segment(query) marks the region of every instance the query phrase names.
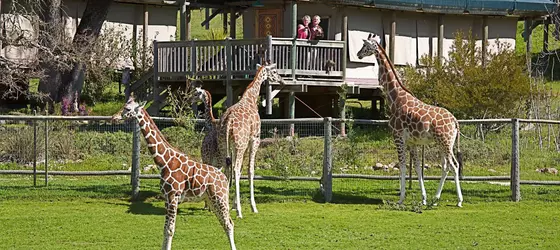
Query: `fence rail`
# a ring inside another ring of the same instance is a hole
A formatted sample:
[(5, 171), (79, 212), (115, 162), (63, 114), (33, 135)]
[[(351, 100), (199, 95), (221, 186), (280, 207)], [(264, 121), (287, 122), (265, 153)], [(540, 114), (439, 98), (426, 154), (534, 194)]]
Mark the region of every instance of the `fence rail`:
[[(157, 174), (140, 174), (140, 130), (136, 123), (131, 123), (132, 127), (124, 130), (132, 134), (131, 161), (131, 170), (91, 171), (50, 171), (49, 166), (48, 137), (57, 135), (49, 135), (54, 122), (60, 121), (81, 122), (103, 122), (108, 126), (116, 126), (111, 121), (111, 116), (24, 116), (0, 115), (0, 130), (11, 124), (26, 126), (33, 129), (33, 146), (34, 150), (33, 161), (34, 170), (0, 170), (0, 174), (34, 175), (34, 180), (40, 175), (45, 175), (45, 185), (48, 184), (48, 175), (87, 176), (130, 175), (133, 192), (133, 198), (137, 196), (140, 187), (139, 183), (140, 179), (157, 179), (161, 177)], [(326, 118), (273, 119), (265, 119), (261, 121), (263, 127), (276, 127), (284, 125), (316, 125), (312, 130), (322, 130), (320, 134), (323, 138), (322, 172), (321, 177), (303, 176), (256, 176), (255, 180), (276, 180), (315, 181), (320, 182), (319, 187), (328, 203), (332, 197), (332, 179), (396, 180), (399, 180), (399, 176), (355, 174), (341, 174), (333, 173), (333, 163), (334, 157), (333, 148), (336, 141), (332, 136), (337, 134), (337, 129), (340, 124), (370, 125), (383, 127), (387, 126), (388, 120), (367, 120), (335, 119), (328, 117)], [(493, 176), (463, 176), (462, 181), (509, 181), (512, 194), (512, 200), (517, 201), (521, 200), (520, 185), (560, 185), (560, 181), (553, 181), (521, 180), (520, 173), (520, 124), (537, 124), (560, 125), (560, 121), (552, 120), (518, 119), (512, 119), (458, 120), (461, 125), (499, 124), (504, 125), (511, 124), (511, 170), (509, 175)], [(44, 170), (37, 170), (37, 146), (41, 143), (44, 139)], [(153, 117), (154, 122), (174, 123), (173, 118)], [(440, 176), (424, 176), (425, 180), (440, 180)], [(202, 125), (204, 120), (196, 118), (195, 123)], [(44, 128), (43, 140), (37, 132)], [(407, 179), (415, 178), (411, 173)], [(64, 133), (62, 129), (58, 129), (58, 133)], [(43, 121), (43, 128), (38, 124)], [(246, 175), (241, 178), (246, 180)]]

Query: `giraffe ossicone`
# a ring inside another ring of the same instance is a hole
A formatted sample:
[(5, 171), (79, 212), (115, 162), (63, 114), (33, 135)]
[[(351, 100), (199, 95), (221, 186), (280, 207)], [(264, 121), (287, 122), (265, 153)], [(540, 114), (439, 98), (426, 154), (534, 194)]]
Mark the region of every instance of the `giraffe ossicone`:
[[(405, 198), (406, 170), (406, 148), (408, 144), (414, 163), (422, 194), (422, 203), (426, 204), (426, 193), (419, 159), (417, 146), (425, 144), (433, 139), (439, 148), (442, 158), (442, 174), (435, 198), (439, 201), (444, 183), (450, 170), (453, 171), (458, 199), (457, 206), (462, 207), (463, 198), (459, 181), (459, 170), (462, 166), (462, 159), (459, 145), (460, 139), (459, 125), (454, 115), (444, 108), (426, 104), (414, 96), (402, 83), (398, 76), (393, 64), (380, 44), (379, 36), (371, 34), (364, 40), (363, 47), (356, 53), (359, 59), (372, 55), (376, 57), (379, 68), (378, 78), (385, 92), (390, 111), (389, 126), (391, 128), (398, 155), (400, 170), (400, 198), (399, 203), (403, 202)], [(458, 157), (456, 158), (453, 152), (455, 141), (457, 142), (457, 151)]]
[(219, 147), (221, 164), (225, 165), (224, 170), (231, 184), (235, 177), (236, 200), (235, 198), (237, 218), (242, 218), (242, 214), (240, 202), (240, 189), (239, 184), (244, 154), (248, 148), (250, 152), (248, 173), (249, 179), (251, 208), (254, 213), (258, 213), (254, 196), (254, 178), (255, 158), (260, 142), (261, 125), (257, 102), (260, 94), (260, 89), (263, 82), (278, 83), (282, 86), (285, 84), (282, 78), (278, 73), (276, 69), (276, 64), (268, 64), (264, 65), (260, 65), (252, 82), (249, 84), (240, 100), (226, 110), (220, 119), (218, 134), (218, 143)]
[(191, 202), (205, 200), (220, 222), (229, 240), (231, 249), (236, 249), (234, 241), (234, 225), (229, 213), (229, 186), (227, 178), (221, 171), (212, 166), (193, 161), (184, 153), (178, 150), (169, 144), (156, 125), (144, 108), (145, 102), (141, 104), (136, 103), (132, 94), (122, 109), (111, 118), (115, 121), (126, 119), (135, 119), (139, 125), (150, 152), (153, 156), (154, 162), (159, 166), (161, 183), (160, 189), (164, 195), (165, 199), (166, 216), (162, 249), (171, 249), (172, 241), (174, 233), (178, 206), (182, 201)]

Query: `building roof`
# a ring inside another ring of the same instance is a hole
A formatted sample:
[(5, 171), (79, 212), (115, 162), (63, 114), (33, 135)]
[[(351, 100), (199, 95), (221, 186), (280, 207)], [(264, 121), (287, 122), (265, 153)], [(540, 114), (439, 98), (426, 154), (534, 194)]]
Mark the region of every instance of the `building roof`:
[[(296, 0), (299, 2), (315, 2), (330, 5), (345, 5), (407, 11), (418, 11), (434, 13), (451, 14), (464, 14), (466, 13), (476, 15), (495, 15), (504, 16), (508, 15), (523, 16), (542, 16), (553, 12), (557, 5), (554, 0)], [(186, 0), (189, 2), (200, 5), (242, 6), (248, 6), (257, 1), (245, 0)], [(278, 0), (259, 0), (262, 4), (283, 2)]]
[(328, 2), (338, 2), (347, 5), (354, 5), (396, 10), (415, 11), (449, 14), (460, 14), (467, 13), (477, 15), (508, 15), (527, 16), (546, 15), (552, 13), (557, 6), (555, 2), (551, 0), (337, 0)]

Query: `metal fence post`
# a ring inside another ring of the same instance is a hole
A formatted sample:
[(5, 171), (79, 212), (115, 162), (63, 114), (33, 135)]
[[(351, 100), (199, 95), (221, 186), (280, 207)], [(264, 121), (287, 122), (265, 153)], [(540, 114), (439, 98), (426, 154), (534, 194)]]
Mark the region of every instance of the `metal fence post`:
[(132, 163), (131, 174), (132, 196), (132, 200), (136, 200), (139, 196), (140, 184), (140, 177), (139, 179), (140, 171), (140, 129), (138, 121), (133, 121), (133, 132), (132, 155)]
[[(45, 186), (48, 186), (48, 119), (45, 119), (45, 125), (44, 129), (45, 137), (45, 167), (44, 165), (45, 173)], [(48, 114), (48, 111), (45, 112)]]
[(511, 186), (510, 184), (512, 195), (512, 200), (516, 202), (521, 201), (520, 184), (520, 177), (519, 154), (519, 120), (515, 117), (512, 121), (512, 148), (511, 171)]
[[(33, 164), (33, 186), (36, 187), (37, 171), (37, 147), (37, 121), (35, 120), (33, 120)], [(36, 110), (33, 111), (34, 116), (36, 116)]]
[(332, 198), (332, 139), (332, 118), (327, 116), (324, 120), (324, 144), (323, 167), (323, 172), (321, 181), (322, 189), (323, 194), (325, 198), (325, 202), (331, 202)]

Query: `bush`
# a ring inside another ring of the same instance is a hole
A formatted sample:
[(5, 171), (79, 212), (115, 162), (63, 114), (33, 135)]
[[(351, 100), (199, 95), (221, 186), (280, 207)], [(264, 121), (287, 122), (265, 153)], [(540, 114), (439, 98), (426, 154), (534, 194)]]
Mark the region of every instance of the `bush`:
[(411, 90), (419, 98), (427, 103), (442, 106), (448, 109), (458, 118), (468, 119), (477, 118), (518, 117), (524, 113), (525, 105), (531, 94), (530, 79), (526, 71), (523, 57), (518, 56), (508, 44), (497, 42), (495, 51), (486, 51), (487, 65), (482, 65), (482, 50), (476, 47), (476, 41), (470, 32), (466, 37), (460, 31), (456, 36), (447, 60), (441, 63), (434, 57), (423, 56), (420, 60), (422, 65), (426, 65), (428, 69), (422, 69), (409, 67), (405, 69), (405, 77)]

